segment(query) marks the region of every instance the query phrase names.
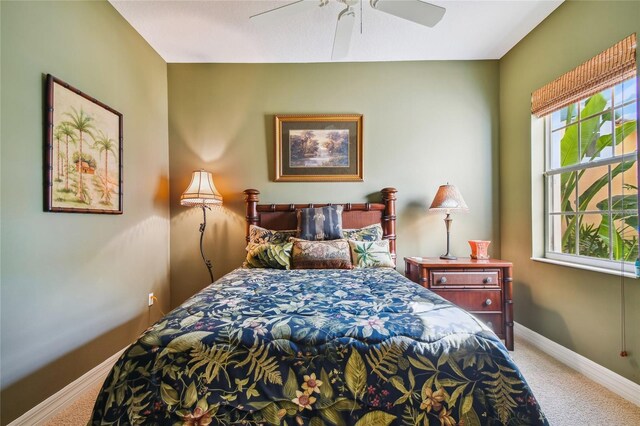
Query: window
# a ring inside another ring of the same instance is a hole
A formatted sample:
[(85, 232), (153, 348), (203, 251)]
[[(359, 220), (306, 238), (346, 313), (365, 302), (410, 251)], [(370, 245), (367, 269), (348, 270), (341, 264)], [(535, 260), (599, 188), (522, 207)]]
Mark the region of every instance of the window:
[(544, 116), (545, 130), (545, 257), (552, 259), (619, 271), (624, 267), (627, 273), (634, 271), (633, 263), (638, 256), (638, 140), (637, 131), (638, 107), (637, 80), (635, 76), (610, 87), (569, 104)]

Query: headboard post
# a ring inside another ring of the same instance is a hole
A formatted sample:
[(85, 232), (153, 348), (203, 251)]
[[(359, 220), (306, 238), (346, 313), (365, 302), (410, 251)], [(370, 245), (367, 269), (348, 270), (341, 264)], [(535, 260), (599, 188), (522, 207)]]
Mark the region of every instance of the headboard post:
[(385, 238), (389, 240), (389, 247), (394, 263), (396, 263), (396, 233), (395, 229), (396, 221), (396, 211), (395, 206), (397, 189), (388, 187), (381, 190), (383, 203), (385, 207), (384, 213), (382, 218)]
[(245, 195), (246, 207), (246, 241), (249, 242), (249, 233), (250, 225), (257, 225), (259, 221), (259, 218), (257, 209), (257, 205), (259, 201), (259, 196), (260, 192), (255, 189), (247, 189), (243, 191)]

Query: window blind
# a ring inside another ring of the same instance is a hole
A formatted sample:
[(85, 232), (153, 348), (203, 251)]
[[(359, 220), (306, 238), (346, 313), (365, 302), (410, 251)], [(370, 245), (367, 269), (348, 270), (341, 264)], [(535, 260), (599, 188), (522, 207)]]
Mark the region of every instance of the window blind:
[(538, 117), (541, 117), (577, 101), (586, 98), (636, 75), (636, 34), (634, 33), (586, 62), (533, 92), (531, 101), (532, 105), (531, 112)]

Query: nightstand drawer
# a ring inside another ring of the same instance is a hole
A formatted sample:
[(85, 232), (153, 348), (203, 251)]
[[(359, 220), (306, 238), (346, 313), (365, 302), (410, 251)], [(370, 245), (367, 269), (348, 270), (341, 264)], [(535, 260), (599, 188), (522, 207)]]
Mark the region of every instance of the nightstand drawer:
[(487, 325), (496, 334), (502, 338), (504, 334), (503, 326), (504, 322), (502, 314), (495, 314), (477, 313), (472, 314), (478, 319)]
[(502, 292), (499, 290), (460, 290), (438, 289), (434, 288), (433, 291), (448, 300), (464, 309), (471, 312), (502, 312)]
[(499, 276), (499, 270), (469, 271), (454, 271), (450, 270), (446, 271), (437, 271), (431, 271), (431, 287), (472, 286), (495, 287), (500, 287)]

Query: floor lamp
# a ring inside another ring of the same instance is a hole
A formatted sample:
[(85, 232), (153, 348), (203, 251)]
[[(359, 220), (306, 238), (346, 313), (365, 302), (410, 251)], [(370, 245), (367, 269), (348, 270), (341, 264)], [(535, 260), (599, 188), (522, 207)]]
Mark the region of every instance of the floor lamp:
[(206, 209), (210, 209), (211, 205), (222, 205), (222, 197), (214, 185), (212, 174), (202, 169), (193, 172), (190, 184), (181, 196), (181, 205), (192, 207), (201, 207), (203, 212), (203, 221), (200, 225), (200, 250), (202, 258), (208, 270), (212, 283), (214, 280), (211, 261), (205, 257), (203, 247), (203, 239), (206, 226)]

